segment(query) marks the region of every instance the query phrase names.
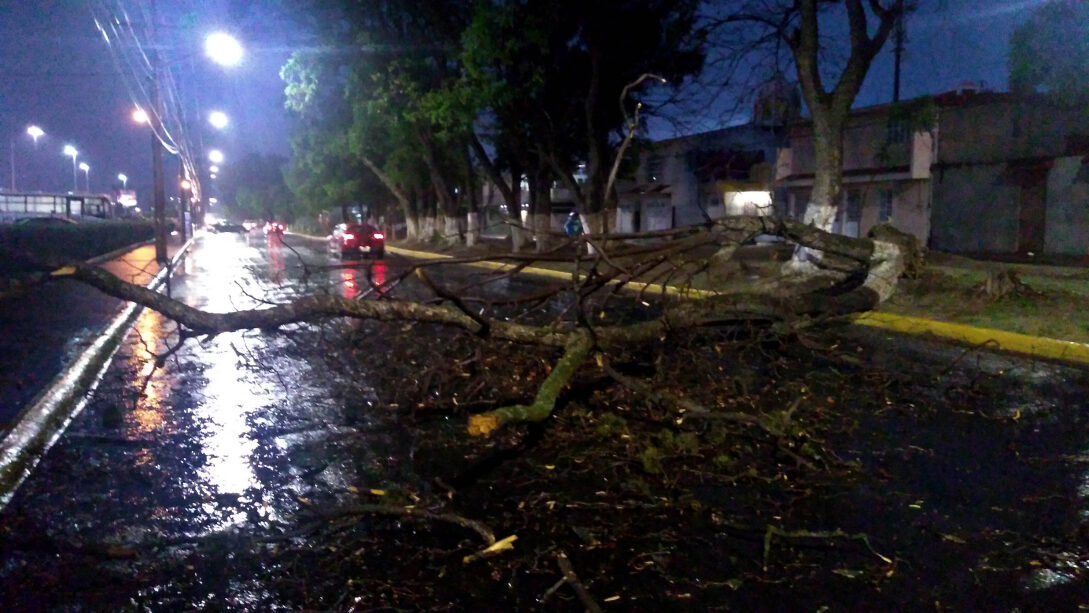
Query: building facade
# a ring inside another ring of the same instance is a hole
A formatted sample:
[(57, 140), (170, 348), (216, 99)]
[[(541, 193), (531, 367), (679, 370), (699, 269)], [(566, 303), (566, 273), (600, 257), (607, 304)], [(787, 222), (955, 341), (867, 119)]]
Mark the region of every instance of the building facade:
[(968, 90), (936, 96), (942, 137), (932, 179), (934, 201), (930, 247), (939, 250), (966, 253), (1085, 255), (1089, 250), (1089, 114), (1082, 108), (1062, 107), (1040, 97), (1020, 97), (1009, 94)]
[[(843, 169), (843, 187), (833, 231), (855, 237), (864, 236), (875, 224), (889, 223), (926, 241), (930, 230), (931, 193), (929, 183), (936, 154), (937, 127), (931, 124), (920, 128), (918, 119), (906, 115), (898, 116), (889, 105), (856, 111), (848, 120), (844, 136)], [(801, 219), (809, 202), (815, 175), (815, 160), (812, 124), (799, 122), (790, 127), (787, 146), (779, 151), (775, 175), (776, 185), (785, 196), (783, 211), (788, 216)]]
[(656, 142), (641, 153), (639, 166), (634, 181), (625, 182), (619, 189), (616, 231), (623, 233), (651, 231), (701, 223), (728, 215), (775, 214), (772, 179), (772, 170), (777, 150), (782, 146), (783, 129), (768, 125), (747, 124), (714, 131)]

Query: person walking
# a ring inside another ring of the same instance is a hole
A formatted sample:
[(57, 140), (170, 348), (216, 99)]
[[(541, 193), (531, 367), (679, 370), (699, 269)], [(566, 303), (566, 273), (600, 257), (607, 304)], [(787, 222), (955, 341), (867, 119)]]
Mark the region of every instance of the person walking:
[(569, 215), (568, 218), (564, 224), (564, 231), (567, 236), (572, 237), (582, 234), (583, 230), (580, 218), (577, 211), (573, 210)]

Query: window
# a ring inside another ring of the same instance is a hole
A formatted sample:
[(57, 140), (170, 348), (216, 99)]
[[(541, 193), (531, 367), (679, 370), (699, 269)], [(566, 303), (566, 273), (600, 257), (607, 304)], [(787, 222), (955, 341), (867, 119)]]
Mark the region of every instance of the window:
[(648, 183), (657, 181), (660, 179), (663, 167), (663, 159), (658, 156), (651, 156), (647, 158), (645, 169), (645, 179)]
[(886, 222), (892, 219), (893, 213), (893, 207), (894, 193), (890, 188), (879, 192), (878, 211), (878, 222)]
[(886, 142), (891, 143), (908, 143), (909, 129), (906, 123), (902, 120), (890, 120), (887, 126)]
[(846, 206), (846, 214), (848, 222), (857, 222), (861, 220), (862, 196), (860, 191), (856, 189), (848, 190)]

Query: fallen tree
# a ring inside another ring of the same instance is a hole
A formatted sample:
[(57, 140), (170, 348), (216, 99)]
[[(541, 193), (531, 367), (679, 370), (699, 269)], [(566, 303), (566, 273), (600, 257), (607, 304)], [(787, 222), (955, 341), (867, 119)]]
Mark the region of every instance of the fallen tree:
[[(593, 257), (571, 259), (570, 250), (530, 255), (509, 254), (500, 258), (505, 264), (472, 285), (480, 285), (513, 275), (535, 262), (571, 262), (575, 265), (569, 281), (529, 296), (512, 297), (499, 302), (519, 312), (513, 317), (499, 317), (495, 312), (496, 301), (473, 297), (473, 286), (445, 287), (436, 282), (436, 268), (483, 263), (491, 258), (462, 258), (419, 263), (354, 300), (329, 294), (316, 294), (260, 308), (223, 313), (203, 312), (170, 297), (124, 281), (97, 267), (73, 262), (49, 273), (49, 278), (70, 277), (117, 298), (152, 308), (180, 324), (182, 340), (245, 329), (274, 329), (288, 324), (340, 317), (369, 320), (431, 323), (463, 330), (480, 337), (563, 349), (531, 402), (506, 406), (471, 416), (468, 429), (471, 435), (487, 435), (506, 424), (543, 420), (552, 415), (561, 392), (586, 362), (596, 356), (599, 363), (623, 348), (656, 342), (677, 331), (707, 326), (752, 325), (768, 328), (776, 334), (789, 334), (815, 321), (868, 311), (890, 296), (907, 262), (916, 260), (913, 238), (885, 226), (879, 239), (857, 239), (833, 234), (789, 220), (763, 217), (733, 217), (702, 226), (633, 235), (600, 235), (577, 240), (591, 243)], [(707, 282), (709, 272), (731, 259), (740, 246), (751, 243), (757, 235), (776, 235), (798, 245), (825, 253), (824, 268), (815, 275), (774, 278), (731, 288)], [(655, 315), (633, 323), (606, 317), (612, 296), (635, 287), (643, 304), (653, 296), (657, 299)], [(519, 322), (534, 305), (564, 295), (569, 302), (564, 315), (538, 323)], [(411, 276), (419, 277), (434, 296), (430, 299), (413, 301), (394, 298), (392, 288)], [(59, 263), (34, 260), (34, 265), (45, 272)], [(7, 253), (12, 257), (27, 259), (28, 255)]]

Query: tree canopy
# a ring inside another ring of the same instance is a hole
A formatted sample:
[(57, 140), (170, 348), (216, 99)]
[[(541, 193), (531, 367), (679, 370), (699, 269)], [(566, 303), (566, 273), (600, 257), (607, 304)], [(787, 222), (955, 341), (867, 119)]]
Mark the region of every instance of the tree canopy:
[(1022, 93), (1045, 93), (1062, 102), (1075, 104), (1089, 100), (1089, 4), (1070, 0), (1052, 0), (1038, 7), (1027, 22), (1017, 28), (1011, 36), (1008, 60), (1009, 79), (1011, 91)]

